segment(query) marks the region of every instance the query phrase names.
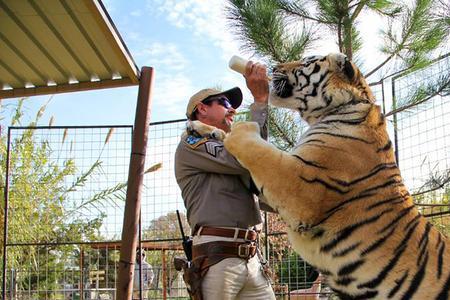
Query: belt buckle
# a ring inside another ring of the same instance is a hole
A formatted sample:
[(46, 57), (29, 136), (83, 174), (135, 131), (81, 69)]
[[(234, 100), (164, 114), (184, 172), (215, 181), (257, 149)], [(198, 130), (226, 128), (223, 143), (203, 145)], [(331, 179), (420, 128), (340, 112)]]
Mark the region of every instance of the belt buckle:
[(250, 255), (250, 244), (240, 244), (238, 247), (238, 256), (242, 258), (248, 259)]

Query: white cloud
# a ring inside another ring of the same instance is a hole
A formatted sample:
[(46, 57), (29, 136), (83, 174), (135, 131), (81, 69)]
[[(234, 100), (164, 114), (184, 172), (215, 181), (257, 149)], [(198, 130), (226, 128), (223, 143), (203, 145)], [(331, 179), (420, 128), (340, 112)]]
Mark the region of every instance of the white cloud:
[(235, 39), (227, 26), (227, 21), (225, 13), (225, 8), (226, 2), (222, 0), (150, 0), (147, 6), (150, 7), (150, 2), (153, 11), (157, 5), (159, 13), (166, 15), (166, 19), (173, 25), (179, 28), (184, 28), (192, 31), (194, 35), (208, 39), (215, 46), (222, 50), (221, 57), (227, 60), (234, 54), (238, 53), (239, 46)]
[[(226, 1), (220, 0), (148, 0), (147, 7), (153, 15), (164, 16), (171, 25), (180, 29), (190, 31), (192, 35), (200, 39), (205, 40), (220, 51), (216, 50), (218, 65), (222, 65), (223, 71), (219, 77), (217, 77), (215, 83), (226, 88), (233, 86), (240, 86), (246, 99), (251, 98), (244, 81), (241, 75), (235, 73), (227, 68), (228, 60), (235, 54), (242, 55), (239, 51), (239, 45), (235, 36), (233, 36), (227, 24), (226, 12), (225, 9)], [(200, 83), (189, 80), (189, 85), (183, 88), (184, 92), (177, 91), (178, 95), (183, 98), (181, 101), (185, 105), (187, 97), (200, 88), (204, 87)], [(202, 57), (197, 57), (195, 61), (191, 61), (192, 65), (198, 64), (198, 60)]]
[(142, 16), (142, 11), (140, 10), (135, 10), (131, 12), (130, 11), (130, 15), (134, 17), (138, 17)]
[(141, 50), (135, 52), (135, 56), (139, 58), (140, 61), (143, 61), (150, 65), (154, 66), (156, 68), (161, 69), (167, 71), (184, 71), (190, 63), (176, 45), (172, 43), (166, 43), (154, 42), (144, 46), (143, 46)]
[(127, 30), (124, 30), (126, 33), (127, 40), (132, 41), (141, 41), (142, 39), (141, 34), (139, 32), (135, 31), (133, 31), (127, 28)]
[(192, 94), (194, 89), (192, 81), (186, 70), (190, 66), (190, 62), (178, 48), (176, 44), (170, 43), (153, 42), (143, 46), (141, 50), (134, 53), (139, 60), (146, 62), (145, 65), (151, 65), (155, 70), (155, 80), (153, 88), (153, 107), (158, 108), (157, 113), (163, 114), (167, 117), (172, 115), (182, 117), (180, 111), (185, 110), (180, 108), (186, 106), (187, 96)]
[(179, 74), (175, 74), (171, 76), (166, 75), (158, 73), (155, 73), (155, 81), (153, 98), (155, 107), (160, 107), (162, 110), (175, 114), (180, 112), (180, 107), (185, 107), (187, 102), (186, 95), (191, 95), (193, 89), (191, 80), (187, 77), (183, 75)]

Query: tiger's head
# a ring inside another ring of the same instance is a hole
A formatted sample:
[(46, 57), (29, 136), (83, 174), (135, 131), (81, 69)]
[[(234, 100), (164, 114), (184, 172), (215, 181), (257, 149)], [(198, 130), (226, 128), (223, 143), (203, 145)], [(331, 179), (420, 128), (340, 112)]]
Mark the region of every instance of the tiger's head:
[(313, 56), (307, 57), (299, 61), (280, 64), (273, 69), (273, 76), (270, 97), (270, 102), (275, 106), (293, 109), (299, 111), (303, 119), (310, 124), (314, 123), (323, 116), (341, 106), (351, 102), (367, 101), (375, 102), (374, 96), (360, 71), (344, 54), (337, 53), (324, 56)]

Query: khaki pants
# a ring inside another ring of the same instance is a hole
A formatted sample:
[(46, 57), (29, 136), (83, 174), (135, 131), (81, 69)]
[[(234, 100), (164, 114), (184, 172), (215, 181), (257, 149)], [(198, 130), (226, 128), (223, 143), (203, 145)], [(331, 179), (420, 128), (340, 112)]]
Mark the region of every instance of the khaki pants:
[[(247, 262), (245, 259), (235, 258), (228, 258), (210, 267), (202, 282), (202, 294), (205, 300), (232, 300), (245, 299), (264, 300), (268, 299), (273, 300), (275, 296), (271, 286), (263, 271), (257, 255), (256, 255)], [(218, 239), (216, 237), (200, 236), (194, 237), (194, 244), (213, 241)], [(221, 238), (221, 240), (230, 240)]]

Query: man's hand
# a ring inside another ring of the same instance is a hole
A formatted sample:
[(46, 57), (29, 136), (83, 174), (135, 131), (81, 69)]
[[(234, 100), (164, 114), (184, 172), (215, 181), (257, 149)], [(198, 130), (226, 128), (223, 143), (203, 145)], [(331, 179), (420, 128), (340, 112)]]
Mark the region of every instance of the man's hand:
[(269, 94), (269, 87), (267, 74), (266, 67), (263, 65), (258, 63), (254, 63), (251, 61), (249, 61), (246, 66), (246, 70), (244, 76), (246, 80), (246, 84), (252, 94), (254, 98), (255, 102), (262, 103), (267, 103)]

